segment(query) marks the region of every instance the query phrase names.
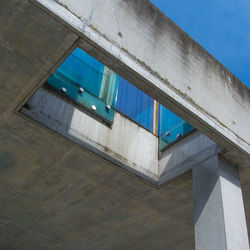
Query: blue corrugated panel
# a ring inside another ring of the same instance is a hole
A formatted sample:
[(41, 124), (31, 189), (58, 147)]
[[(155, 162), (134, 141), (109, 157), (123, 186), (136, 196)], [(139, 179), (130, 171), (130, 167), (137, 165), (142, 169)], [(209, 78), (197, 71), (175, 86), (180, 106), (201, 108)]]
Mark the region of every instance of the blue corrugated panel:
[(120, 77), (119, 82), (116, 109), (127, 116), (128, 117), (144, 127), (151, 131), (153, 130), (153, 107), (154, 103), (153, 99), (143, 92), (130, 83), (124, 79)]

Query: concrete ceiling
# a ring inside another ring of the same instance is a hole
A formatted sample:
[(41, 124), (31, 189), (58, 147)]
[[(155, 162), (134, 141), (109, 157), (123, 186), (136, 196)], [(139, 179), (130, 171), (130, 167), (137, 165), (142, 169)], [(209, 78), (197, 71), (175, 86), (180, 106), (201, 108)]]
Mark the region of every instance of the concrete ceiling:
[(193, 249), (194, 245), (193, 224), (193, 207), (191, 174), (186, 175), (165, 186), (158, 190), (140, 179), (123, 171), (119, 168), (89, 152), (19, 116), (10, 115), (8, 121), (1, 122), (0, 161), (0, 249)]
[[(2, 115), (0, 131), (0, 249), (141, 249), (181, 249), (194, 249), (192, 180), (191, 173), (180, 177), (158, 189), (114, 165), (61, 137), (20, 116), (6, 111)], [(250, 203), (248, 198), (250, 193), (249, 172), (247, 168), (241, 171), (248, 227), (250, 223)]]

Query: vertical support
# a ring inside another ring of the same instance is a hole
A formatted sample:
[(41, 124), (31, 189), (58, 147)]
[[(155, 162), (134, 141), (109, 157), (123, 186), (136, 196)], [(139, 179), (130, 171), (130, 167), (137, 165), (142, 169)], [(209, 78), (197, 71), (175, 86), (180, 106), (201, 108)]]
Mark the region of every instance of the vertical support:
[(197, 166), (193, 167), (193, 180), (194, 202), (195, 232), (195, 250), (249, 250), (249, 246), (247, 229), (244, 208), (242, 195), (239, 178), (238, 169), (228, 163), (220, 157), (216, 155)]

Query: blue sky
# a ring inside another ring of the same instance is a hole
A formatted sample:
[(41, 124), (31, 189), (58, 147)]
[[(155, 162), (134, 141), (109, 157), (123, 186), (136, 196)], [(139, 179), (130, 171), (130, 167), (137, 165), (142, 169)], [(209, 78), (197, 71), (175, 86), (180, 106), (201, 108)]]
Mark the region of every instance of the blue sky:
[(186, 32), (200, 44), (215, 57), (233, 73), (245, 84), (250, 88), (250, 0), (208, 0), (210, 1), (196, 0), (189, 1), (185, 0), (151, 0), (151, 2), (164, 12), (169, 17)]

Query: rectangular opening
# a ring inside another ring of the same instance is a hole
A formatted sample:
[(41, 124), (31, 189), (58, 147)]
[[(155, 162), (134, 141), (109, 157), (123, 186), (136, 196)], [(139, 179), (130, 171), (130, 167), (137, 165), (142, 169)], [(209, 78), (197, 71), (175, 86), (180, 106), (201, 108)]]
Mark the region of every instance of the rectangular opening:
[(71, 54), (48, 79), (45, 84), (45, 87), (59, 94), (62, 98), (66, 98), (82, 108), (93, 116), (102, 121), (110, 126), (113, 124), (116, 111), (120, 113), (152, 133), (159, 137), (159, 150), (162, 151), (194, 130), (192, 126), (170, 111), (162, 105), (158, 103), (145, 93), (104, 65), (81, 49), (77, 47)]

